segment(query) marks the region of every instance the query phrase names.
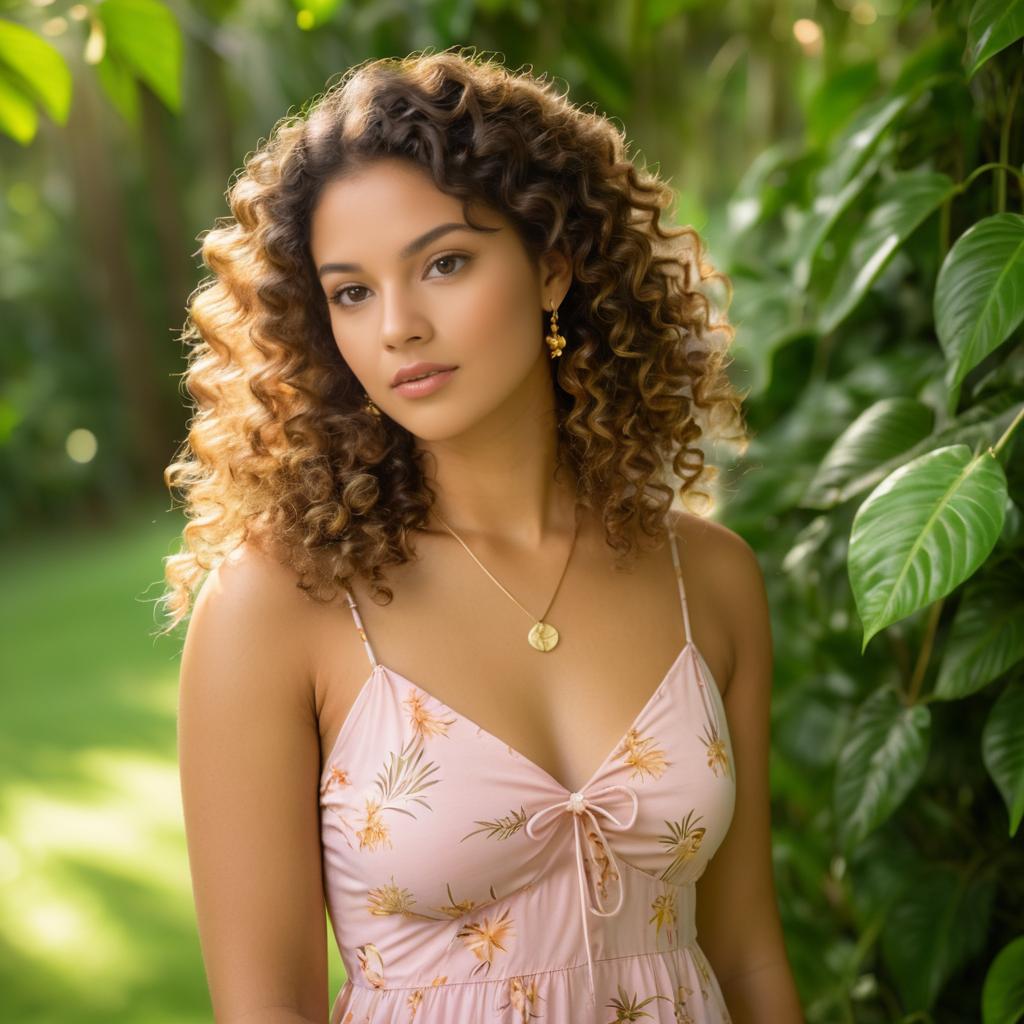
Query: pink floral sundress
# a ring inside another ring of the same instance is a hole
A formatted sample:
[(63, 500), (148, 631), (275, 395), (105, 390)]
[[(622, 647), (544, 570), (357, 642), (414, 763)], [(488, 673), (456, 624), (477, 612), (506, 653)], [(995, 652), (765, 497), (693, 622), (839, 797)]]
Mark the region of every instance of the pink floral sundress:
[(329, 1024), (563, 1024), (636, 1021), (676, 1024), (725, 1024), (730, 1020), (717, 979), (696, 938), (695, 885), (730, 827), (735, 803), (733, 754), (722, 695), (692, 636), (675, 535), (669, 531), (686, 643), (642, 709), (579, 792), (571, 792), (530, 759), (433, 696), (416, 682), (377, 662), (350, 590), (346, 597), (372, 669), (345, 719), (319, 782), (324, 884), (333, 930), (348, 977), (333, 1003)]

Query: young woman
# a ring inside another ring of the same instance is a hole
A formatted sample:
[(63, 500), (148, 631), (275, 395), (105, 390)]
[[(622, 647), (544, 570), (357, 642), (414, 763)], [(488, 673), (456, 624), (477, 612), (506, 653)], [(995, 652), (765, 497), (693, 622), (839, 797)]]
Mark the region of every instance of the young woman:
[(330, 1024), (653, 1021), (704, 1024), (796, 1024), (801, 1018), (777, 911), (770, 856), (768, 760), (772, 649), (764, 586), (754, 553), (735, 533), (672, 505), (714, 475), (697, 443), (703, 437), (745, 441), (740, 402), (724, 371), (732, 328), (711, 320), (699, 237), (658, 223), (672, 191), (625, 156), (625, 139), (607, 119), (573, 106), (547, 82), (460, 51), (362, 64), (298, 116), (281, 122), (229, 190), (232, 217), (205, 234), (203, 256), (213, 273), (190, 302), (188, 387), (197, 404), (187, 446), (166, 476), (186, 497), (186, 550), (166, 560), (171, 626), (191, 612), (181, 666), (179, 737), (183, 803), (199, 930), (216, 1021), (261, 1024), (328, 1020), (324, 901), (348, 976), (329, 1013)]

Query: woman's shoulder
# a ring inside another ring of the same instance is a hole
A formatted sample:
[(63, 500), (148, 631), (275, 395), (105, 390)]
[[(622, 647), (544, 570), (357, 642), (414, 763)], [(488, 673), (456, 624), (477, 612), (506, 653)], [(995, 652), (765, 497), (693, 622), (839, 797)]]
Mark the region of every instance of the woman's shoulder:
[(292, 636), (305, 615), (311, 599), (299, 586), (300, 576), (283, 556), (279, 548), (256, 539), (247, 539), (225, 554), (206, 576), (198, 594), (193, 616), (212, 613), (224, 623), (235, 623), (256, 638), (263, 626), (271, 626), (274, 637)]
[(699, 580), (711, 599), (724, 610), (735, 607), (744, 597), (756, 600), (763, 591), (764, 579), (758, 556), (749, 543), (738, 533), (721, 523), (684, 511), (673, 511), (673, 527), (687, 579), (694, 577)]
[(673, 513), (673, 530), (676, 537), (691, 609), (699, 606), (708, 612), (707, 619), (724, 627), (726, 655), (731, 670), (723, 676), (728, 680), (745, 650), (762, 649), (769, 627), (769, 613), (763, 573), (756, 552), (740, 534), (718, 522), (680, 510)]
[(685, 551), (690, 558), (712, 561), (720, 571), (729, 568), (741, 574), (749, 573), (757, 563), (757, 557), (750, 545), (740, 534), (721, 523), (680, 509), (673, 509), (670, 513), (670, 520), (676, 539), (680, 541), (680, 550)]
[[(254, 636), (255, 644), (274, 642), (278, 645), (277, 656), (283, 653), (293, 667), (293, 672), (304, 693), (312, 696), (316, 707), (322, 706), (325, 698), (324, 689), (335, 679), (358, 680), (365, 675), (367, 653), (354, 622), (343, 587), (337, 586), (331, 594), (316, 596), (301, 587), (302, 575), (290, 562), (283, 546), (253, 539), (240, 544), (218, 567), (217, 573), (232, 609), (231, 617)], [(350, 580), (348, 586), (354, 590), (356, 581)]]
[(298, 574), (259, 545), (246, 541), (229, 552), (208, 572), (195, 598), (181, 653), (182, 693), (204, 691), (208, 696), (220, 693), (225, 705), (265, 698), (267, 706), (286, 710), (308, 706), (316, 676), (310, 641), (313, 633), (309, 611), (312, 599), (297, 587)]

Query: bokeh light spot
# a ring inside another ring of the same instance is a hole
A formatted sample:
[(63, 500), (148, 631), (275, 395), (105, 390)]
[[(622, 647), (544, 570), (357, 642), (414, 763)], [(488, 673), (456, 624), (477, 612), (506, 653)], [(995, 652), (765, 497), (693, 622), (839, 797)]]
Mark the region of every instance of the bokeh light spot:
[(89, 463), (95, 456), (98, 449), (97, 438), (93, 432), (85, 428), (76, 428), (69, 433), (66, 440), (66, 450), (69, 457), (74, 461), (80, 463)]

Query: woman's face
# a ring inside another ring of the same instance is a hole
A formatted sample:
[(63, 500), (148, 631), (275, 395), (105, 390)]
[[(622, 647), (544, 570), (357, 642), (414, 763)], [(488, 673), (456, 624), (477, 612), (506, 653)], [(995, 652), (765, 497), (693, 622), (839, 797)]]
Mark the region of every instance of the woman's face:
[[(492, 230), (482, 232), (466, 226), (459, 200), (438, 190), (426, 172), (403, 160), (388, 158), (325, 186), (311, 218), (311, 253), (328, 306), (334, 338), (340, 353), (370, 398), (381, 410), (420, 439), (437, 440), (454, 437), (506, 405), (515, 396), (551, 388), (549, 363), (541, 313), (560, 303), (570, 285), (567, 262), (554, 253), (535, 268), (510, 222), (501, 213), (475, 205), (472, 219)], [(414, 396), (395, 390), (391, 383), (397, 370), (422, 361), (458, 367), (441, 387), (429, 394)]]

